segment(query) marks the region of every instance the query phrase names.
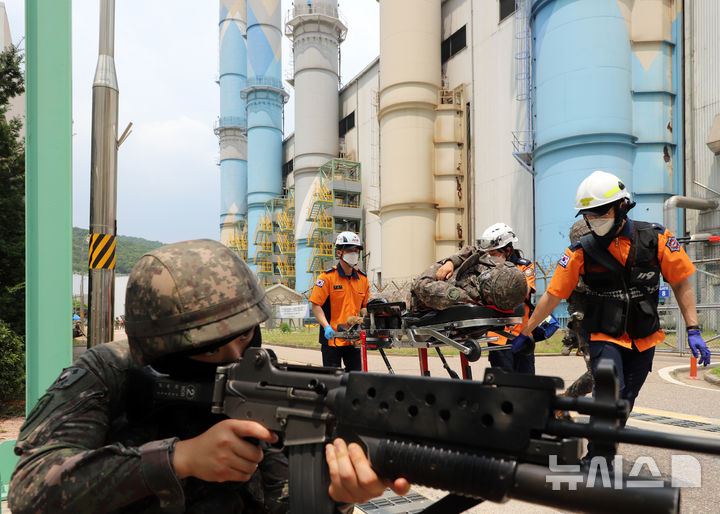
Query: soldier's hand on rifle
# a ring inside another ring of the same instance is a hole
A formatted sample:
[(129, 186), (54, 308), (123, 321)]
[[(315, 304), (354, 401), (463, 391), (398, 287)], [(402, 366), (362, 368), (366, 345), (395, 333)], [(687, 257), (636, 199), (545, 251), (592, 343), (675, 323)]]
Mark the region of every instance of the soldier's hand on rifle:
[(406, 479), (399, 478), (392, 481), (380, 479), (372, 468), (361, 447), (355, 443), (348, 445), (341, 439), (336, 439), (333, 443), (326, 445), (326, 455), (331, 481), (329, 492), (330, 497), (337, 502), (350, 503), (365, 503), (371, 499), (380, 496), (389, 486), (397, 495), (406, 495), (411, 486)]
[(706, 344), (702, 338), (700, 330), (697, 328), (688, 328), (687, 332), (688, 338), (688, 344), (694, 357), (697, 358), (699, 353), (700, 357), (697, 363), (705, 366), (710, 365), (711, 354)]
[(445, 280), (449, 279), (454, 271), (454, 265), (452, 261), (448, 260), (438, 269), (435, 276), (437, 280)]
[(277, 441), (278, 436), (257, 422), (244, 420), (228, 419), (219, 422), (197, 437), (177, 442), (172, 458), (176, 474), (180, 479), (191, 476), (210, 482), (238, 481), (246, 482), (256, 470), (263, 457), (263, 450), (245, 438), (253, 438), (272, 443)]

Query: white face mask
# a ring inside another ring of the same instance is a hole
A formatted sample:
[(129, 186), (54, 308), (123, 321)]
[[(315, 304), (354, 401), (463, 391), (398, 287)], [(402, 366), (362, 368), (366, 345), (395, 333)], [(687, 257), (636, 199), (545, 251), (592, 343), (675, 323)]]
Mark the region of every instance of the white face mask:
[(351, 253), (347, 253), (343, 254), (342, 259), (344, 262), (351, 266), (356, 266), (359, 261), (359, 252), (349, 252)]
[(505, 262), (506, 260), (504, 256), (505, 255), (489, 255), (490, 259), (496, 264), (501, 264)]
[(607, 235), (613, 226), (615, 221), (613, 217), (607, 218), (600, 218), (589, 220), (588, 221), (591, 229), (596, 235), (601, 236)]

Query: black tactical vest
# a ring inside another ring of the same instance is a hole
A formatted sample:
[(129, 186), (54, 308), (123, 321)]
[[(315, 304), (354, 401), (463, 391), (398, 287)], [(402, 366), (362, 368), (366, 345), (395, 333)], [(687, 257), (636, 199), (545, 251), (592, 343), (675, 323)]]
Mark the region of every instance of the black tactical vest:
[(592, 233), (585, 236), (578, 241), (583, 248), (585, 273), (582, 278), (589, 290), (586, 295), (583, 328), (591, 333), (601, 332), (616, 338), (626, 333), (633, 339), (646, 337), (657, 331), (660, 327), (657, 309), (659, 284), (661, 272), (657, 258), (659, 226), (649, 223), (632, 221), (634, 233), (627, 260), (623, 267), (606, 249), (594, 242)]

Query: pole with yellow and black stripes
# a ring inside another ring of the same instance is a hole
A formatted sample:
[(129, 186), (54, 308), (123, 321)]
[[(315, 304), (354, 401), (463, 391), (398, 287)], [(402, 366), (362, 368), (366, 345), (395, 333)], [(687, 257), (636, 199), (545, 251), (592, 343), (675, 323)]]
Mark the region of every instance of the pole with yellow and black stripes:
[(116, 241), (117, 169), (117, 146), (118, 100), (119, 94), (114, 61), (114, 0), (100, 0), (100, 33), (99, 56), (93, 86), (91, 158), (91, 188), (88, 267), (89, 285), (88, 348), (114, 340), (114, 292)]

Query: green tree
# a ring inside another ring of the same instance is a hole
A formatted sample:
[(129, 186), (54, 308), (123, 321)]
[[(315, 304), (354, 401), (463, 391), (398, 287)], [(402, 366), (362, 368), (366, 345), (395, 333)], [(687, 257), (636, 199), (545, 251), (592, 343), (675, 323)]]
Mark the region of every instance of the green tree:
[(14, 332), (7, 324), (0, 320), (0, 403), (11, 400), (22, 398), (24, 394), (25, 378), (25, 370), (24, 347), (23, 339)]
[(17, 48), (12, 45), (0, 54), (0, 316), (16, 334), (23, 338), (25, 333), (25, 155), (24, 140), (21, 136), (22, 120), (16, 117), (11, 119), (7, 117), (10, 99), (24, 93), (24, 85), (21, 67), (22, 55)]

